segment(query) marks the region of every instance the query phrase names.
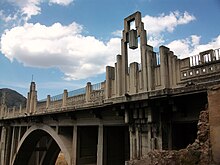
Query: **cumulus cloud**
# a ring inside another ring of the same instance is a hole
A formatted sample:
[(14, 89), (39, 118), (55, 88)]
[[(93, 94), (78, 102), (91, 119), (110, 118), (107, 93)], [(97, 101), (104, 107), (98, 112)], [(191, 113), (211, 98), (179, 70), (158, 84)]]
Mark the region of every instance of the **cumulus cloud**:
[(193, 35), (191, 35), (191, 36), (185, 39), (175, 40), (166, 45), (168, 47), (177, 55), (181, 58), (183, 58), (194, 55), (198, 54), (200, 52), (210, 49), (216, 49), (220, 48), (220, 35), (219, 35), (211, 41), (209, 43), (205, 44), (200, 44), (200, 40), (201, 36)]
[(1, 51), (6, 57), (12, 61), (15, 59), (26, 66), (39, 67), (43, 67), (47, 68), (52, 67), (58, 67), (61, 71), (65, 73), (67, 80), (76, 79), (81, 79), (93, 76), (97, 74), (105, 72), (105, 66), (110, 64), (112, 65), (115, 61), (115, 55), (120, 52), (120, 38), (114, 38), (110, 39), (107, 43), (99, 40), (92, 36), (84, 36), (81, 34), (83, 26), (74, 22), (67, 26), (61, 25), (60, 23), (56, 23), (50, 26), (41, 25), (40, 23), (33, 24), (31, 23), (27, 23), (22, 26), (18, 26), (6, 31), (1, 38)]
[(60, 5), (62, 5), (66, 6), (73, 2), (73, 0), (49, 0), (49, 3), (53, 4), (52, 3)]
[(142, 19), (145, 25), (145, 27), (148, 31), (151, 34), (156, 35), (154, 34), (159, 34), (162, 32), (173, 32), (176, 26), (180, 25), (187, 24), (192, 21), (195, 20), (195, 17), (187, 12), (181, 13), (178, 11), (174, 11), (176, 12), (171, 12), (167, 15), (166, 15), (163, 13), (158, 16), (159, 17), (153, 16), (145, 15)]
[(158, 16), (153, 16), (147, 15), (142, 18), (143, 23), (144, 21), (145, 28), (148, 32), (149, 36), (150, 36), (148, 42), (149, 44), (155, 47), (157, 47), (161, 44), (165, 42), (164, 41), (162, 33), (167, 32), (171, 33), (172, 32), (173, 32), (176, 27), (180, 25), (187, 24), (196, 19), (194, 16), (185, 11), (184, 13), (180, 13), (179, 11), (174, 11), (176, 12), (171, 12), (167, 15), (166, 15), (163, 13)]
[(7, 23), (11, 21), (13, 21), (17, 19), (17, 14), (11, 15), (13, 14), (6, 15), (3, 10), (0, 10), (0, 19)]
[[(6, 0), (9, 4), (14, 6), (17, 11), (12, 15), (11, 14), (7, 15), (2, 13), (5, 11), (1, 10), (0, 13), (0, 17), (3, 21), (7, 22), (9, 21), (13, 21), (17, 20), (19, 22), (26, 22), (31, 19), (32, 16), (39, 15), (41, 12), (41, 4), (44, 3), (48, 2), (50, 4), (55, 4), (59, 5), (66, 6), (72, 3), (75, 0)], [(19, 16), (19, 20), (18, 18)]]

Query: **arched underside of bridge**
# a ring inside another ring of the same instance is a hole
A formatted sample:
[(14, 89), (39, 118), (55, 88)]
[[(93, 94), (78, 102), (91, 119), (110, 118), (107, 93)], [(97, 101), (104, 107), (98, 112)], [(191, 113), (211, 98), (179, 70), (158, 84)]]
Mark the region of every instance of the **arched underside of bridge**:
[(17, 153), (14, 158), (13, 165), (54, 165), (61, 150), (64, 154), (65, 159), (69, 164), (70, 160), (70, 156), (65, 146), (62, 141), (56, 133), (51, 127), (43, 125), (44, 126), (40, 127), (33, 126), (27, 130), (27, 131), (22, 138), (19, 144), (18, 145)]

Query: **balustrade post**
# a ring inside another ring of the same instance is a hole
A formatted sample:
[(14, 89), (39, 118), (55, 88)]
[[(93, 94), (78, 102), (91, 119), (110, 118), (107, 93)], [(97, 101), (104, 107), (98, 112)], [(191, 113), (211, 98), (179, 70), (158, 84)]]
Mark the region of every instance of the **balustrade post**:
[(51, 96), (49, 95), (47, 95), (46, 105), (46, 109), (49, 109), (51, 101)]
[(91, 99), (91, 95), (92, 87), (91, 82), (88, 82), (86, 88), (86, 102), (89, 102)]
[(67, 101), (68, 93), (66, 89), (65, 89), (63, 94), (62, 103), (62, 107), (66, 107), (67, 103)]

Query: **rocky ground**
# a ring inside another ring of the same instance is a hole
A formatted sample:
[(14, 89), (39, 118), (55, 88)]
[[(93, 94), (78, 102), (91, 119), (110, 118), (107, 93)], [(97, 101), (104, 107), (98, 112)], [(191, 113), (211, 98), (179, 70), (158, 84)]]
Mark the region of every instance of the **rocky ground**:
[(198, 126), (197, 138), (194, 143), (187, 146), (187, 148), (179, 150), (173, 150), (169, 151), (161, 150), (163, 151), (155, 150), (150, 152), (140, 160), (134, 160), (127, 163), (127, 165), (207, 165), (211, 164), (213, 165), (216, 163), (212, 162), (211, 154), (211, 150), (209, 134), (209, 120), (208, 111), (201, 111), (200, 114), (199, 121), (197, 126)]

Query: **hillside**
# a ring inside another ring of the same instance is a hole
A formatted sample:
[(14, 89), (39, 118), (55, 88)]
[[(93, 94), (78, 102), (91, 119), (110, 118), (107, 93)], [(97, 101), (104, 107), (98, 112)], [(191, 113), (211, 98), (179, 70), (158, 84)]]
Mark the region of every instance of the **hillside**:
[(5, 93), (5, 100), (7, 107), (11, 108), (12, 107), (14, 106), (19, 107), (21, 103), (22, 107), (26, 106), (26, 98), (17, 92), (11, 89), (6, 88), (2, 88), (1, 90), (0, 88), (0, 104), (2, 101), (3, 93)]

